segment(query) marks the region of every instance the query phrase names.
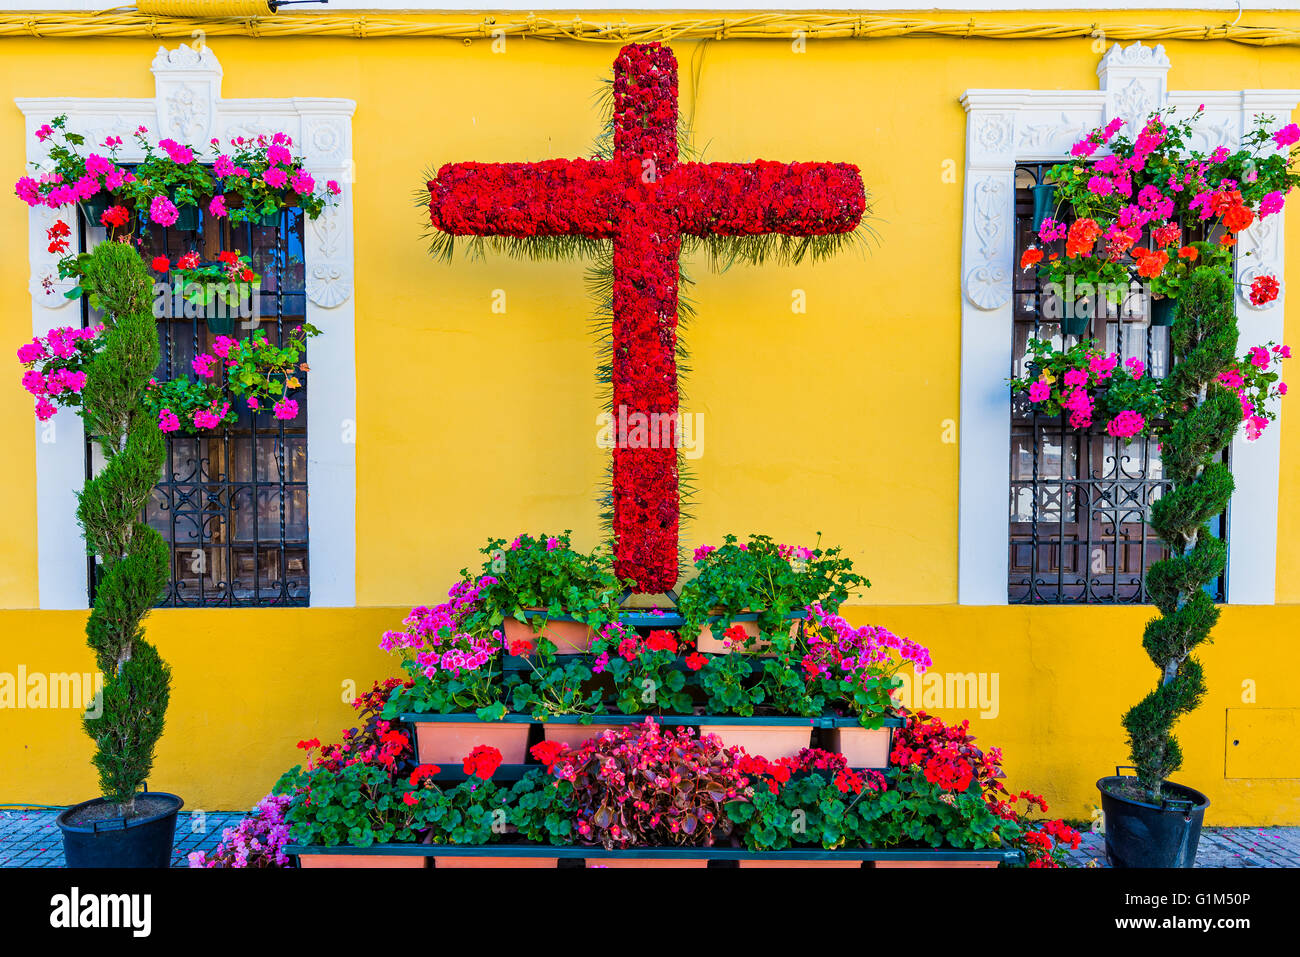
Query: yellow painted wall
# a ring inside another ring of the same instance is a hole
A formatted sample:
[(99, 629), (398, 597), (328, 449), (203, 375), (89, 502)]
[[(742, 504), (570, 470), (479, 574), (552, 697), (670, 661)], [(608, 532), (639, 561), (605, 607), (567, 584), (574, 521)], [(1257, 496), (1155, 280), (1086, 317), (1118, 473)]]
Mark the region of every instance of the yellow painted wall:
[[(983, 742), (1004, 745), (1015, 784), (1043, 790), (1062, 813), (1086, 817), (1094, 778), (1125, 757), (1117, 718), (1155, 679), (1139, 645), (1144, 609), (957, 608), (957, 446), (940, 441), (944, 420), (959, 417), (959, 261), (965, 116), (957, 99), (966, 88), (1045, 87), (1095, 89), (1098, 57), (1090, 41), (895, 40), (810, 42), (802, 55), (782, 41), (681, 42), (682, 103), (708, 159), (846, 160), (858, 164), (875, 202), (878, 248), (811, 268), (739, 267), (720, 277), (694, 266), (699, 316), (689, 334), (694, 369), (683, 408), (705, 414), (704, 456), (694, 464), (700, 492), (685, 544), (716, 540), (727, 531), (764, 531), (784, 540), (842, 543), (874, 583), (854, 617), (886, 624), (932, 646), (940, 670), (1000, 672), (1002, 714), (978, 725)], [(341, 683), (367, 684), (390, 666), (374, 644), (411, 604), (436, 600), (488, 536), (571, 527), (582, 546), (598, 536), (593, 490), (603, 475), (603, 454), (595, 447), (597, 403), (581, 265), (523, 264), (503, 259), (446, 266), (427, 259), (411, 194), (429, 168), (451, 160), (526, 160), (585, 154), (596, 128), (591, 94), (610, 68), (615, 46), (514, 40), (498, 55), (487, 42), (212, 39), (228, 97), (336, 96), (356, 99), (357, 596), (361, 609), (159, 611), (149, 629), (175, 670), (175, 691), (154, 783), (209, 809), (250, 805), (294, 759), (298, 738), (334, 734), (347, 718)], [(1226, 708), (1241, 707), (1241, 681), (1259, 681), (1257, 707), (1300, 707), (1300, 510), (1299, 433), (1284, 423), (1277, 593), (1283, 608), (1228, 610), (1207, 659), (1212, 696), (1182, 727), (1188, 765), (1179, 777), (1209, 792), (1214, 823), (1300, 823), (1300, 781), (1224, 781)], [(69, 671), (90, 666), (78, 613), (32, 612), (37, 597), (33, 424), (15, 361), (0, 395), (1, 607), (0, 671)], [(25, 154), (16, 96), (153, 96), (152, 40), (0, 40), (0, 172), (16, 180)], [(0, 801), (68, 802), (94, 793), (88, 745), (70, 712), (0, 711)], [(1300, 88), (1300, 50), (1168, 41), (1170, 89)], [(25, 207), (0, 201), (0, 345), (31, 337)], [(1136, 23), (1222, 22), (1222, 14), (1143, 12), (1103, 18)], [(1253, 22), (1300, 27), (1300, 14), (1250, 14)], [(987, 14), (1000, 22), (1036, 22), (1047, 14)], [(807, 314), (791, 314), (792, 290), (807, 292)], [(1289, 217), (1289, 248), (1300, 249), (1300, 217)], [(506, 291), (507, 313), (490, 312), (495, 289)], [(1285, 280), (1300, 280), (1300, 257), (1292, 256)], [(941, 181), (949, 159), (960, 181)]]

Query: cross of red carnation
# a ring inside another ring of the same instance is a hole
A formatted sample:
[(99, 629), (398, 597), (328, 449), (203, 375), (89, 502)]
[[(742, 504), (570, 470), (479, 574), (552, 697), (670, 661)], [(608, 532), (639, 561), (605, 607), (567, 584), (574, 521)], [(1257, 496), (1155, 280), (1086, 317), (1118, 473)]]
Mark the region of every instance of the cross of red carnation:
[(615, 436), (612, 495), (616, 574), (634, 580), (642, 593), (660, 593), (675, 585), (678, 567), (679, 497), (677, 447), (679, 443), (676, 341), (681, 236), (781, 234), (791, 236), (829, 235), (854, 230), (865, 212), (865, 192), (857, 166), (831, 163), (679, 163), (677, 148), (677, 65), (671, 49), (653, 44), (631, 44), (620, 49), (614, 72), (614, 151), (612, 160), (550, 160), (534, 163), (460, 163), (444, 165), (429, 184), (431, 225), (452, 235), (576, 236), (613, 241), (612, 381), (614, 421), (664, 423), (672, 441), (630, 442), (625, 434)]

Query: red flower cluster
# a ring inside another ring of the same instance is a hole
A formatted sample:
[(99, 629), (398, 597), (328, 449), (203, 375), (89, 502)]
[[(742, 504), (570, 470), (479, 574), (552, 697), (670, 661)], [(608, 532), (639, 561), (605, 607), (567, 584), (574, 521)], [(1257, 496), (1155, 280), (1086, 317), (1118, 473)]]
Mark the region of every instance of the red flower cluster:
[(433, 764), (423, 764), (416, 767), (410, 776), (409, 782), (412, 787), (419, 787), (421, 783), (424, 779), (433, 777), (441, 772), (441, 768)]
[(1276, 300), (1280, 290), (1280, 285), (1277, 279), (1271, 275), (1258, 276), (1252, 281), (1250, 289), (1250, 301), (1253, 305), (1260, 306)]
[[(453, 235), (500, 235), (516, 237), (571, 235), (613, 240), (612, 408), (649, 417), (649, 421), (677, 422), (676, 330), (681, 235), (826, 234), (852, 231), (865, 212), (865, 191), (856, 166), (824, 163), (677, 164), (677, 65), (671, 49), (652, 43), (623, 46), (614, 64), (614, 157), (610, 160), (551, 160), (530, 164), (461, 163), (445, 165), (428, 185), (432, 226)], [(676, 442), (633, 448), (620, 441), (613, 450), (612, 495), (616, 574), (634, 580), (641, 593), (661, 593), (676, 584), (679, 519), (679, 480)]]
[(483, 745), (478, 745), (463, 759), (463, 770), (465, 774), (475, 776), (484, 781), (489, 780), (502, 763), (503, 757), (500, 751), (494, 747)]
[(126, 225), (130, 218), (130, 214), (126, 207), (122, 205), (113, 205), (107, 209), (101, 214), (100, 221), (101, 225), (111, 228), (120, 227)]
[(568, 750), (567, 745), (559, 742), (546, 740), (535, 745), (529, 750), (532, 757), (543, 765), (549, 773), (559, 759)]
[(400, 685), (411, 687), (414, 682), (394, 677), (375, 682), (371, 689), (352, 700), (352, 706), (364, 720), (360, 726), (344, 730), (341, 743), (322, 746), (318, 737), (298, 742), (297, 747), (307, 752), (309, 758), (308, 769), (323, 768), (333, 771), (356, 764), (377, 764), (391, 772), (395, 770), (400, 762), (410, 757), (412, 752), (409, 736), (389, 722), (378, 717), (394, 688)]
[(891, 763), (903, 767), (916, 767), (923, 770), (926, 780), (944, 789), (959, 792), (967, 790), (975, 781), (986, 794), (1005, 792), (999, 780), (1004, 776), (1000, 766), (1001, 752), (999, 748), (990, 748), (987, 753), (975, 746), (973, 736), (969, 734), (969, 722), (964, 720), (960, 725), (947, 726), (939, 719), (924, 712), (917, 712), (909, 717), (906, 726), (895, 734)]
[(70, 247), (68, 239), (70, 235), (70, 227), (62, 220), (57, 220), (53, 225), (47, 228), (48, 252), (58, 254), (66, 253)]
[(887, 788), (886, 780), (880, 772), (873, 770), (854, 771), (847, 768), (847, 761), (843, 755), (816, 748), (804, 748), (794, 757), (770, 761), (760, 756), (741, 755), (737, 761), (737, 768), (743, 773), (764, 785), (774, 794), (791, 779), (793, 774), (820, 771), (832, 772), (834, 784), (841, 793), (858, 795), (864, 790), (883, 791)]

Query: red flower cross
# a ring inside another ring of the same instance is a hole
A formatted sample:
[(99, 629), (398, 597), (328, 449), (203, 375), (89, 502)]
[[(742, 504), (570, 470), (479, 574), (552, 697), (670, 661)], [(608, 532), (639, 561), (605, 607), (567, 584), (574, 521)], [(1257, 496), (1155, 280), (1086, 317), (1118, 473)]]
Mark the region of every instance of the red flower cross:
[(431, 225), (452, 235), (573, 236), (613, 240), (612, 385), (615, 422), (649, 422), (651, 437), (669, 432), (672, 441), (628, 442), (626, 435), (617, 435), (613, 455), (613, 525), (617, 574), (636, 580), (640, 592), (660, 593), (676, 582), (679, 515), (676, 334), (681, 236), (778, 234), (804, 236), (849, 232), (858, 225), (865, 210), (865, 191), (857, 166), (835, 163), (679, 163), (677, 148), (677, 65), (672, 50), (654, 43), (625, 45), (614, 63), (614, 152), (611, 160), (550, 160), (534, 163), (459, 163), (444, 165), (429, 184)]

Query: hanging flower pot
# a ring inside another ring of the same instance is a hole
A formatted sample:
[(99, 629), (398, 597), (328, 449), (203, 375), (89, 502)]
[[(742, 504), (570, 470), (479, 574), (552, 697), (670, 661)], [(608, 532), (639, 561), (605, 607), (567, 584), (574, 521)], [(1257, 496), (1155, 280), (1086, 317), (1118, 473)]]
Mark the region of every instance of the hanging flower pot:
[(1079, 315), (1073, 310), (1066, 310), (1060, 320), (1063, 334), (1081, 337), (1088, 333), (1091, 323), (1091, 315)]
[(224, 316), (210, 312), (206, 317), (206, 323), (210, 332), (215, 335), (219, 335), (230, 336), (234, 330), (234, 317), (227, 311)]
[(281, 221), (281, 212), (277, 209), (276, 211), (263, 214), (255, 219), (256, 224), (263, 227), (278, 227)]
[(1032, 187), (1033, 209), (1032, 231), (1037, 234), (1043, 223), (1055, 210), (1055, 202), (1056, 184), (1039, 184)]
[(199, 229), (202, 219), (201, 211), (197, 205), (179, 200), (174, 192), (170, 198), (177, 211), (177, 219), (170, 228), (181, 231), (195, 231)]
[(87, 199), (79, 201), (79, 205), (88, 225), (101, 226), (101, 218), (113, 202), (112, 194), (102, 190)]
[(1154, 298), (1150, 300), (1150, 310), (1151, 326), (1171, 327), (1177, 314), (1177, 299), (1165, 297), (1163, 298)]

